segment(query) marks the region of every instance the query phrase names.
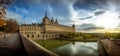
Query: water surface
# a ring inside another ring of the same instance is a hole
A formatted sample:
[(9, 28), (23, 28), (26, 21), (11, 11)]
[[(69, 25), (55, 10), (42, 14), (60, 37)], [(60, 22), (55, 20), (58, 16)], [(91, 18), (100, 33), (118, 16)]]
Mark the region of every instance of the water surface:
[(53, 49), (52, 51), (60, 55), (61, 56), (98, 56), (97, 47), (97, 43), (95, 42), (74, 42), (76, 43), (71, 43), (58, 47)]

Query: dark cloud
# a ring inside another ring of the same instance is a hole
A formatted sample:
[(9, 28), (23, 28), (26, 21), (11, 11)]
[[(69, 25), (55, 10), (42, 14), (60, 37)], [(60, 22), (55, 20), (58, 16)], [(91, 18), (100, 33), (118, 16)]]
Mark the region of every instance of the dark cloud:
[(94, 13), (95, 15), (95, 16), (104, 14), (106, 12), (104, 11), (99, 11)]
[(85, 0), (85, 1), (81, 3), (82, 2), (78, 2), (81, 0), (77, 0), (74, 4), (74, 6), (73, 4), (74, 9), (79, 10), (79, 9), (90, 10), (94, 10), (100, 6), (95, 2), (97, 0), (91, 0), (93, 1), (89, 0)]
[(84, 2), (80, 3), (82, 2), (78, 2), (81, 0), (77, 0), (74, 4), (74, 6), (73, 4), (74, 9), (79, 10), (79, 9), (90, 10), (102, 9), (106, 10), (110, 10), (110, 7), (114, 6), (116, 9), (115, 10), (119, 11), (120, 9), (119, 4), (120, 6), (120, 0), (84, 0)]
[(100, 8), (98, 9), (110, 10), (114, 10), (118, 12), (119, 13), (120, 13), (120, 9), (119, 4), (120, 6), (120, 0), (95, 0), (97, 1), (93, 1), (99, 5), (96, 5)]
[(80, 20), (83, 20), (90, 19), (94, 16), (87, 16), (89, 17), (80, 18)]
[(104, 29), (104, 27), (99, 27), (91, 23), (87, 24), (88, 23), (84, 23), (80, 25), (78, 25), (76, 26), (80, 29), (77, 30), (93, 30), (100, 29)]
[(82, 20), (90, 19), (94, 16), (96, 16), (101, 15), (105, 13), (105, 11), (99, 11), (95, 12), (93, 16), (89, 16), (82, 18), (79, 19)]

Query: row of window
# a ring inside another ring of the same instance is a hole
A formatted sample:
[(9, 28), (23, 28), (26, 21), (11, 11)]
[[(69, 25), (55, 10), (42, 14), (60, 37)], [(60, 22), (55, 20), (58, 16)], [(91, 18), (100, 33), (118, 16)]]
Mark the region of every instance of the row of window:
[(57, 35), (51, 35), (47, 34), (49, 35), (42, 35), (42, 37), (57, 37), (59, 35), (55, 34)]
[[(48, 37), (58, 37), (60, 35), (55, 34), (57, 35), (42, 35), (43, 38)], [(34, 38), (36, 36), (33, 34), (32, 33), (31, 38)], [(30, 35), (30, 34), (28, 34), (27, 36), (29, 39)], [(38, 37), (40, 37), (39, 33), (37, 36)]]
[(40, 30), (40, 28), (30, 27), (32, 28), (28, 27), (30, 28), (21, 28), (22, 31), (23, 29), (26, 30), (38, 30), (36, 29)]
[[(36, 32), (25, 32), (26, 35), (27, 34), (36, 34)], [(24, 32), (20, 32), (23, 33), (24, 33)]]
[[(36, 34), (36, 32), (22, 32), (20, 33), (27, 34)], [(48, 32), (51, 33), (58, 33), (61, 34), (59, 33), (63, 34), (63, 32)], [(72, 33), (70, 32), (65, 32), (64, 34), (68, 33)], [(42, 32), (40, 33), (44, 33), (46, 32)]]

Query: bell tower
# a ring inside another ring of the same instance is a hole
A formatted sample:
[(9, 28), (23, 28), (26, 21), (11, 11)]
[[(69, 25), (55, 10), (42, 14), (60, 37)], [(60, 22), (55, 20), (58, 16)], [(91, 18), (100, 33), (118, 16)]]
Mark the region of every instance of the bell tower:
[(45, 16), (44, 16), (42, 24), (46, 24), (44, 25), (50, 24), (50, 20), (47, 15), (47, 10), (45, 13)]
[(75, 26), (74, 21), (72, 26), (75, 30)]
[(73, 27), (73, 31), (75, 34), (75, 23), (73, 21), (72, 29)]

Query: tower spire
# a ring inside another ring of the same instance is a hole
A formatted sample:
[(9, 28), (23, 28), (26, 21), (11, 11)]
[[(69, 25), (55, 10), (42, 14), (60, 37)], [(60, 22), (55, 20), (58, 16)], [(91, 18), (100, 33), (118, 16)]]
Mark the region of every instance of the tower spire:
[(51, 20), (52, 24), (54, 22), (53, 18), (52, 16)]
[(50, 24), (50, 20), (47, 15), (47, 10), (45, 13), (45, 17), (43, 18), (43, 22), (41, 23), (46, 24)]
[(57, 17), (55, 23), (58, 24)]
[(75, 22), (73, 20), (73, 24), (72, 27), (75, 28)]
[(46, 18), (47, 16), (47, 11), (46, 9), (45, 16)]

